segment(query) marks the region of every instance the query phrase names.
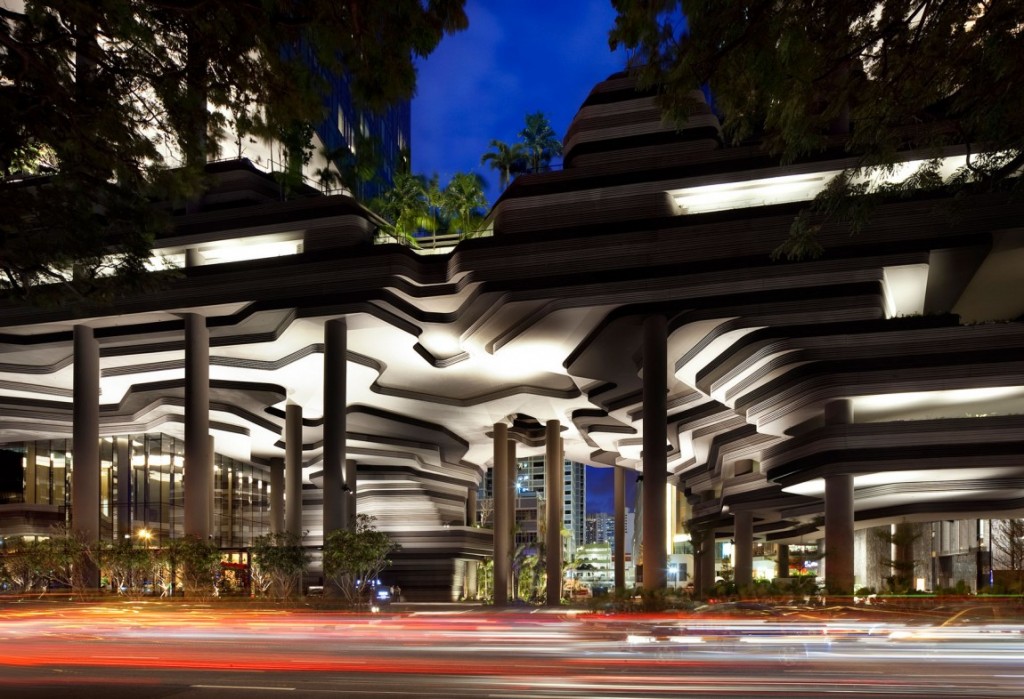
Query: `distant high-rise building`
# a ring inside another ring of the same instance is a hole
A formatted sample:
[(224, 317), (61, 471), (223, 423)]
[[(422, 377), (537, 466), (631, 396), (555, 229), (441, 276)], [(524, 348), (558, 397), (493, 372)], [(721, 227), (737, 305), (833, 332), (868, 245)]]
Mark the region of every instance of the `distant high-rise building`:
[[(347, 75), (335, 75), (322, 66), (309, 45), (301, 43), (295, 48), (285, 50), (295, 51), (327, 88), (322, 95), (323, 119), (314, 125), (309, 160), (302, 165), (301, 174), (305, 184), (324, 191), (343, 189), (365, 203), (392, 186), (396, 174), (410, 165), (411, 102), (403, 99), (380, 112), (358, 107), (354, 101)], [(265, 171), (285, 171), (289, 168), (287, 151), (282, 143), (245, 133), (239, 134), (229, 127), (219, 145), (218, 158), (246, 158)], [(368, 181), (361, 181), (353, 175), (353, 163), (357, 158), (374, 164), (375, 173)], [(373, 154), (363, 153), (363, 149), (373, 149)], [(342, 179), (340, 186), (336, 179), (339, 175)]]
[(588, 514), (586, 520), (586, 544), (606, 542), (610, 543), (614, 542), (615, 518), (613, 513), (607, 513), (601, 512)]
[[(538, 519), (541, 510), (539, 503), (546, 500), (544, 456), (534, 456), (517, 460), (517, 491), (515, 520), (517, 529), (516, 543), (530, 545), (536, 542), (540, 529)], [(567, 460), (563, 464), (562, 498), (563, 516), (563, 529), (570, 531), (568, 551), (570, 557), (585, 541), (586, 484), (585, 464)], [(485, 474), (480, 491), (481, 503), (493, 498), (492, 470)], [(482, 511), (487, 522), (493, 515), (493, 507)]]

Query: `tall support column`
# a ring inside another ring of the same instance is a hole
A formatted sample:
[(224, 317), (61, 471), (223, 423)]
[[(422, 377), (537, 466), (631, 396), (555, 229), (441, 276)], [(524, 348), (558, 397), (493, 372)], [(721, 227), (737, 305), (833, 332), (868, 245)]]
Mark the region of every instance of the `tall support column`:
[(698, 599), (702, 597), (702, 591), (704, 587), (702, 572), (702, 566), (703, 554), (701, 546), (702, 542), (696, 532), (691, 532), (691, 545), (693, 553), (693, 568), (692, 572), (693, 580), (693, 598)]
[(777, 571), (777, 577), (782, 578), (789, 578), (789, 546), (785, 544), (778, 544)]
[(546, 601), (549, 606), (558, 606), (561, 602), (562, 580), (562, 549), (561, 540), (564, 470), (561, 453), (560, 424), (558, 420), (550, 420), (546, 423), (545, 482), (545, 492), (547, 496), (546, 527), (545, 545), (547, 582), (546, 589)]
[(241, 475), (233, 468), (227, 468), (226, 475), (224, 493), (224, 498), (225, 504), (222, 516), (224, 520), (224, 529), (226, 530), (228, 542), (230, 542), (235, 529), (234, 525), (236, 521), (234, 508), (235, 500), (236, 486), (240, 485)]
[(303, 452), (302, 431), (303, 412), (301, 406), (289, 402), (286, 406), (285, 441), (285, 530), (289, 533), (302, 537), (302, 456)]
[(347, 339), (347, 326), (344, 318), (336, 318), (325, 322), (324, 387), (324, 446), (323, 469), (323, 527), (325, 539), (329, 533), (346, 527), (341, 503), (343, 499), (343, 471), (346, 449)]
[(475, 560), (467, 560), (466, 565), (465, 594), (465, 600), (473, 600), (477, 599), (478, 591), (478, 573), (479, 563)]
[(477, 524), (477, 493), (478, 489), (477, 486), (467, 486), (467, 495), (465, 519), (465, 525), (469, 527), (475, 527)]
[(714, 586), (716, 581), (716, 543), (715, 534), (713, 529), (709, 529), (701, 533), (701, 550), (700, 573), (702, 589), (696, 591), (703, 600), (707, 597), (707, 590)]
[(738, 590), (742, 594), (745, 588), (749, 588), (752, 582), (753, 532), (753, 520), (752, 513), (748, 511), (736, 511), (734, 515), (734, 580)]
[(508, 535), (510, 556), (509, 581), (509, 600), (517, 600), (517, 588), (514, 570), (511, 566), (511, 560), (515, 555), (516, 548), (515, 535), (518, 498), (518, 478), (517, 443), (510, 438), (506, 443), (507, 451), (506, 461), (508, 470), (506, 490), (508, 501), (510, 526)]
[[(826, 589), (833, 594), (849, 595), (853, 593), (854, 579), (854, 497), (853, 476), (849, 474), (832, 474), (825, 477), (825, 571)], [(837, 425), (852, 424), (854, 419), (852, 401), (846, 399), (829, 402), (824, 406), (825, 425)]]
[(830, 593), (848, 595), (853, 594), (854, 578), (854, 499), (853, 476), (848, 474), (838, 474), (825, 477), (825, 572), (826, 588)]
[(115, 450), (117, 461), (117, 482), (116, 486), (117, 516), (117, 539), (129, 538), (133, 537), (132, 524), (132, 489), (131, 485), (132, 473), (132, 467), (131, 456), (132, 452), (130, 439), (126, 437), (118, 437), (115, 443)]
[(209, 333), (204, 316), (197, 314), (185, 314), (185, 437), (184, 492), (184, 533), (205, 540), (210, 535), (209, 502), (212, 483), (211, 462), (209, 452)]
[(666, 441), (667, 437), (667, 321), (662, 315), (651, 315), (645, 319), (643, 329), (643, 477), (643, 588), (648, 591), (663, 589), (666, 584), (667, 558), (666, 506), (667, 470)]
[(512, 523), (506, 489), (509, 477), (508, 458), (508, 437), (507, 426), (503, 423), (496, 423), (493, 428), (493, 471), (492, 475), (494, 520), (493, 541), (494, 557), (493, 562), (494, 606), (507, 606), (510, 568), (510, 535)]
[(343, 490), (344, 494), (344, 516), (345, 528), (349, 531), (355, 531), (357, 519), (357, 502), (358, 480), (357, 461), (354, 459), (346, 459), (345, 461)]
[(269, 500), (270, 528), (270, 534), (280, 534), (285, 531), (284, 522), (284, 509), (285, 501), (284, 494), (285, 490), (284, 485), (285, 460), (281, 458), (275, 458), (270, 461), (270, 496)]
[(209, 481), (208, 514), (209, 530), (214, 542), (218, 542), (222, 545), (231, 545), (238, 542), (232, 541), (234, 529), (229, 522), (227, 527), (222, 527), (217, 515), (215, 498), (216, 488), (216, 479), (215, 438), (211, 434), (208, 438), (208, 450), (207, 448)]
[[(72, 475), (72, 530), (78, 533), (89, 543), (100, 540), (100, 476), (99, 453), (99, 347), (92, 328), (79, 325), (73, 328), (73, 434)], [(96, 588), (99, 583), (99, 571), (93, 563), (86, 563), (85, 582), (87, 587)]]
[(614, 528), (613, 541), (614, 551), (613, 555), (614, 585), (617, 593), (622, 593), (625, 589), (625, 485), (626, 469), (619, 467), (614, 467)]

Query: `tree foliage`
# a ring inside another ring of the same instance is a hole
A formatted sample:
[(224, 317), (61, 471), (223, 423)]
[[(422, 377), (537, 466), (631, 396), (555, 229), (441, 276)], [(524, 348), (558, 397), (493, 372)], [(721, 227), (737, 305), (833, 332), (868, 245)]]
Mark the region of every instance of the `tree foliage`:
[(521, 139), (529, 170), (533, 172), (538, 172), (549, 167), (552, 159), (562, 154), (562, 145), (546, 116), (541, 111), (526, 114), (524, 127), (518, 134)]
[(473, 173), (456, 173), (444, 188), (440, 187), (438, 174), (430, 178), (409, 173), (400, 173), (395, 176), (394, 185), (370, 203), (370, 208), (382, 216), (388, 223), (387, 232), (396, 239), (416, 246), (423, 235), (458, 234), (462, 239), (478, 235), (485, 216), (488, 204), (483, 191), (484, 181), (480, 175)]
[(395, 175), (392, 187), (370, 202), (370, 208), (382, 216), (388, 223), (388, 232), (398, 240), (415, 244), (416, 233), (430, 226), (430, 207), (427, 196), (427, 184), (424, 178), (407, 172), (400, 172)]
[(83, 594), (86, 590), (86, 572), (95, 554), (95, 543), (88, 541), (78, 532), (63, 526), (54, 527), (52, 534), (37, 543), (34, 554), (42, 570), (50, 582), (70, 588), (74, 594)]
[(4, 554), (0, 562), (0, 580), (7, 584), (14, 592), (27, 593), (35, 590), (44, 591), (49, 581), (49, 567), (46, 562), (45, 544), (43, 540), (24, 537), (7, 537), (4, 542)]
[(523, 143), (510, 144), (493, 138), (488, 146), (492, 148), (481, 157), (481, 164), (489, 165), (494, 170), (499, 171), (499, 188), (503, 191), (511, 181), (513, 175), (525, 171), (526, 167), (526, 153)]
[(385, 567), (390, 564), (389, 555), (400, 548), (387, 533), (378, 531), (375, 526), (376, 517), (360, 513), (357, 517), (355, 530), (340, 529), (329, 532), (325, 538), (323, 550), (323, 565), (325, 576), (336, 584), (350, 604), (358, 604), (367, 600), (373, 585)]
[(440, 200), (440, 208), (446, 215), (449, 232), (459, 233), (460, 238), (468, 238), (476, 236), (479, 232), (486, 213), (487, 201), (483, 191), (484, 179), (476, 173), (460, 173), (455, 174), (441, 193)]
[(310, 559), (303, 549), (299, 535), (289, 532), (282, 532), (258, 537), (250, 548), (252, 576), (254, 581), (260, 581), (260, 591), (278, 597), (287, 597), (299, 593), (303, 573)]
[[(654, 1), (612, 0), (619, 14), (609, 40), (613, 47), (626, 47), (642, 87), (656, 89), (666, 113), (681, 123), (694, 111), (693, 88), (708, 85), (722, 118), (724, 131), (731, 144), (755, 139), (787, 163), (831, 149), (860, 156), (859, 168), (875, 168), (888, 175), (906, 149), (935, 153), (944, 146), (967, 144), (962, 170), (945, 183), (955, 190), (973, 181), (999, 187), (1024, 166), (1024, 3), (959, 0), (944, 2), (885, 0), (878, 2), (841, 2), (738, 0)], [(847, 213), (848, 202), (869, 194), (894, 195), (883, 176), (877, 186), (859, 187), (861, 171), (853, 171), (820, 195), (811, 214)], [(821, 252), (813, 239), (818, 226), (807, 215), (793, 228), (793, 238), (777, 252), (785, 257), (807, 257)]]
[(186, 596), (204, 599), (214, 595), (216, 577), (219, 571), (220, 553), (216, 545), (209, 541), (201, 539), (193, 535), (187, 535), (183, 537), (170, 540), (166, 548), (162, 552), (164, 565), (170, 567), (170, 580), (180, 579)]
[(1013, 519), (1001, 520), (992, 523), (993, 557), (992, 566), (1000, 570), (1009, 571), (1014, 571), (1018, 582), (1024, 582), (1024, 519), (1014, 518)]
[[(108, 288), (111, 273), (123, 286), (142, 285), (152, 239), (169, 224), (153, 201), (186, 201), (198, 192), (202, 164), (214, 154), (218, 133), (229, 123), (249, 132), (284, 137), (292, 160), (304, 158), (309, 123), (320, 121), (325, 78), (344, 75), (358, 106), (377, 110), (413, 94), (416, 76), (414, 57), (428, 56), (444, 35), (467, 27), (463, 0), (354, 0), (350, 2), (266, 0), (85, 1), (29, 0), (0, 6), (0, 194), (0, 285), (27, 295), (41, 285), (58, 283), (78, 295), (95, 297)], [(170, 172), (168, 168), (184, 163), (189, 167)]]
[(100, 548), (99, 556), (101, 565), (101, 570), (109, 579), (116, 593), (137, 598), (145, 593), (145, 583), (153, 581), (158, 563), (154, 551), (143, 545), (138, 545), (129, 537), (108, 542)]

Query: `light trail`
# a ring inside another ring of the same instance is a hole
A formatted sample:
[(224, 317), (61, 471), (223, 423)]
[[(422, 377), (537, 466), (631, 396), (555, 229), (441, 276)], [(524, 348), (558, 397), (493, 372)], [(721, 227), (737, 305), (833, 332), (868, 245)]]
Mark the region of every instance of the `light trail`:
[[(932, 696), (1024, 696), (1024, 675), (1013, 672), (1024, 655), (1024, 626), (909, 625), (908, 621), (800, 620), (792, 623), (701, 618), (694, 616), (572, 616), (474, 612), (449, 615), (363, 615), (334, 612), (123, 606), (0, 610), (0, 696), (16, 696), (23, 672), (54, 688), (70, 680), (39, 673), (71, 669), (85, 678), (104, 671), (165, 672), (192, 678), (188, 686), (198, 689), (229, 688), (233, 691), (284, 691), (359, 694), (348, 678), (376, 678), (377, 694), (420, 695), (395, 683), (412, 688), (428, 679), (476, 696), (520, 692), (536, 696), (631, 697), (713, 692), (728, 696), (785, 696), (837, 694)], [(205, 681), (216, 673), (236, 674), (240, 682)], [(253, 673), (279, 682), (253, 686)], [(318, 687), (295, 685), (295, 676)]]

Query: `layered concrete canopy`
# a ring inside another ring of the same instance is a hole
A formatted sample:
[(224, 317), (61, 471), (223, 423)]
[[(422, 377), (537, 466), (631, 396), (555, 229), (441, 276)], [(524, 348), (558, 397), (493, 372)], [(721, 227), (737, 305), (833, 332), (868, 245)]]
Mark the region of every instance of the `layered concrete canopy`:
[[(403, 533), (406, 556), (462, 555), (483, 558), (490, 546), (445, 532), (467, 523), (466, 500), (492, 462), (494, 424), (559, 421), (566, 459), (642, 471), (644, 442), (644, 375), (663, 371), (667, 379), (665, 475), (689, 500), (688, 529), (731, 535), (737, 510), (750, 514), (754, 537), (785, 543), (823, 530), (825, 483), (831, 476), (851, 476), (855, 524), (991, 515), (1024, 509), (1024, 248), (1024, 203), (993, 193), (950, 200), (924, 194), (879, 206), (865, 231), (853, 236), (835, 223), (822, 227), (823, 258), (780, 263), (770, 259), (797, 212), (832, 174), (856, 163), (843, 154), (782, 166), (755, 146), (723, 147), (716, 118), (706, 109), (681, 130), (663, 122), (653, 98), (619, 75), (593, 89), (565, 137), (565, 169), (518, 178), (490, 212), (491, 237), (464, 241), (446, 254), (424, 255), (405, 246), (373, 244), (378, 220), (345, 196), (273, 201), (255, 171), (225, 167), (203, 213), (179, 216), (155, 253), (190, 263), (157, 290), (98, 311), (0, 306), (0, 441), (7, 444), (72, 435), (74, 327), (89, 326), (99, 344), (101, 436), (156, 432), (185, 437), (185, 317), (201, 315), (209, 332), (209, 427), (217, 453), (259, 465), (285, 458), (286, 405), (301, 405), (302, 478), (310, 505), (322, 485), (325, 322), (344, 316), (347, 327), (347, 456), (359, 466), (359, 509), (376, 515), (382, 528)], [(644, 353), (645, 322), (653, 315), (665, 319), (666, 352)], [(510, 429), (521, 456), (545, 453), (543, 433)], [(829, 424), (825, 406), (839, 402), (850, 413), (847, 420)], [(316, 539), (320, 525), (311, 514), (302, 524)], [(964, 154), (951, 148), (944, 156), (952, 168)], [(664, 366), (644, 366), (643, 357), (664, 357)], [(927, 156), (908, 152), (908, 164)]]

